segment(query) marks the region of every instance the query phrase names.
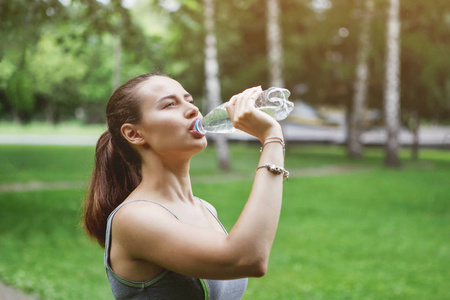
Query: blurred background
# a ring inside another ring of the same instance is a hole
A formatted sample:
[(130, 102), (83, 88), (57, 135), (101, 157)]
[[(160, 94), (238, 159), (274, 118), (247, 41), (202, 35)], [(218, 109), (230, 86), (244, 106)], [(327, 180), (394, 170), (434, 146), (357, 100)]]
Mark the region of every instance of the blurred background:
[[(105, 107), (112, 92), (124, 82), (143, 73), (162, 72), (179, 81), (193, 97), (203, 114), (245, 89), (256, 85), (286, 87), (296, 108), (282, 124), (287, 142), (286, 166), (293, 175), (285, 187), (285, 206), (269, 272), (263, 279), (251, 280), (245, 299), (447, 299), (450, 261), (450, 209), (450, 2), (446, 0), (201, 0), (0, 0), (0, 282), (0, 299), (19, 299), (18, 289), (41, 299), (112, 299), (102, 264), (102, 249), (86, 239), (79, 224), (81, 203), (93, 164), (95, 143), (105, 128)], [(195, 193), (215, 204), (227, 229), (232, 228), (250, 188), (258, 151), (255, 139), (242, 133), (208, 136), (211, 146), (194, 159), (191, 170)]]
[[(384, 125), (385, 116), (394, 120), (394, 126), (419, 134), (421, 125), (448, 125), (450, 120), (450, 6), (447, 0), (436, 0), (426, 3), (416, 0), (402, 0), (395, 15), (389, 14), (390, 0), (333, 1), (327, 0), (220, 1), (136, 0), (57, 0), (11, 1), (1, 0), (0, 5), (0, 120), (17, 124), (40, 122), (56, 124), (74, 120), (82, 124), (103, 124), (104, 108), (113, 90), (132, 77), (149, 72), (163, 72), (178, 80), (192, 94), (204, 114), (211, 109), (210, 101), (227, 101), (232, 95), (252, 86), (261, 85), (265, 88), (280, 85), (289, 89), (297, 106), (289, 121), (295, 124), (341, 127), (346, 134), (336, 142), (344, 143), (348, 134), (357, 136)], [(385, 112), (387, 94), (394, 95), (394, 106), (401, 108), (392, 116)], [(209, 92), (208, 80), (217, 77), (219, 89)], [(396, 37), (389, 33), (390, 23), (400, 26)], [(444, 141), (440, 131), (441, 136), (429, 142), (436, 145)], [(368, 143), (374, 142), (370, 134), (361, 138)], [(325, 133), (323, 140), (335, 140)], [(413, 137), (401, 141), (412, 143)]]

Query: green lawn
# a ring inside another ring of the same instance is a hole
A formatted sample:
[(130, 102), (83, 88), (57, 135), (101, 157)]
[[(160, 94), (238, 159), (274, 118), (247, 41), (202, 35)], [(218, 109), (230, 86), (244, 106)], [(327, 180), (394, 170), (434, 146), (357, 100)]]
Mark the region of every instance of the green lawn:
[[(404, 166), (401, 170), (388, 170), (382, 167), (382, 149), (368, 149), (365, 160), (356, 161), (345, 158), (342, 148), (335, 146), (290, 146), (285, 166), (299, 174), (305, 168), (341, 165), (351, 165), (365, 171), (340, 175), (294, 178), (285, 183), (283, 211), (267, 274), (263, 278), (251, 279), (244, 299), (342, 299), (448, 299), (450, 272), (450, 151), (423, 150), (419, 162), (408, 161), (408, 151), (402, 151)], [(6, 283), (37, 294), (44, 299), (112, 299), (103, 265), (103, 250), (86, 238), (79, 224), (80, 208), (84, 189), (0, 193), (0, 279)], [(0, 183), (38, 181), (88, 181), (93, 160), (93, 147), (0, 146)], [(223, 176), (215, 168), (213, 149), (208, 149), (195, 158), (191, 168), (195, 194), (214, 204), (224, 225), (229, 229), (238, 217), (251, 188), (251, 179), (259, 154), (257, 145), (238, 145), (232, 147), (233, 171)], [(202, 178), (206, 175), (226, 180), (206, 184)], [(230, 180), (237, 177), (246, 179), (238, 181)]]
[(26, 124), (19, 125), (13, 122), (0, 121), (0, 134), (9, 135), (23, 135), (32, 134), (55, 135), (77, 135), (100, 136), (106, 129), (106, 124), (104, 125), (100, 124), (96, 125), (92, 124), (88, 125), (85, 125), (78, 121), (74, 120), (75, 121), (66, 121), (60, 124), (56, 125), (52, 125), (46, 122), (33, 122)]

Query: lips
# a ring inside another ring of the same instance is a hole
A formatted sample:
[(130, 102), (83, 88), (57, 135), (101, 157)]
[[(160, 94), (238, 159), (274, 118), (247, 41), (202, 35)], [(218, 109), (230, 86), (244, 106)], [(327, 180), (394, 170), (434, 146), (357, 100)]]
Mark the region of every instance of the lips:
[(189, 127), (189, 132), (195, 136), (195, 137), (200, 138), (204, 137), (206, 135), (201, 133), (196, 130), (195, 129), (195, 123), (198, 118), (196, 118), (196, 120), (195, 118)]
[(189, 128), (190, 132), (192, 130), (194, 130), (195, 124), (195, 123), (198, 118), (195, 118), (190, 125)]

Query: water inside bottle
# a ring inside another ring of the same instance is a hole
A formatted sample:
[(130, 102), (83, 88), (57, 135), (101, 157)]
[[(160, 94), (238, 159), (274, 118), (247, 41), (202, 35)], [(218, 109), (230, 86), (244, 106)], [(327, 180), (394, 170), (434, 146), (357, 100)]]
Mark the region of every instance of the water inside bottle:
[(206, 131), (219, 133), (232, 132), (236, 131), (229, 117), (228, 113), (226, 109), (226, 102), (218, 107), (202, 119), (201, 123), (203, 127)]
[[(290, 93), (287, 89), (275, 88), (272, 87), (267, 90), (255, 101), (255, 105), (257, 108), (271, 116), (277, 120), (282, 120), (286, 118), (293, 109), (294, 104), (288, 100)], [(200, 122), (196, 122), (196, 128), (199, 132), (204, 133), (208, 132), (223, 133), (235, 132), (236, 130), (233, 126), (232, 122), (229, 117), (226, 107), (227, 103), (223, 103), (204, 117)]]
[[(219, 107), (210, 114), (207, 115), (201, 122), (203, 128), (207, 131), (211, 132), (220, 133), (235, 132), (236, 130), (233, 125), (231, 120), (229, 119), (229, 115), (224, 105), (223, 107)], [(276, 118), (277, 114), (277, 107), (271, 106), (267, 107), (258, 108), (262, 111), (275, 118)]]

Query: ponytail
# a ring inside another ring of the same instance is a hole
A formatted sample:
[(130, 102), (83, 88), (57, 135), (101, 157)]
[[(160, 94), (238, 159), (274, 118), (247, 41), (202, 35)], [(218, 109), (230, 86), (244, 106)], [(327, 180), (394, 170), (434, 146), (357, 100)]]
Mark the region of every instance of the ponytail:
[(108, 130), (102, 134), (97, 143), (95, 157), (95, 164), (90, 185), (84, 201), (84, 226), (88, 235), (96, 240), (104, 248), (106, 231), (107, 219), (111, 212), (126, 199), (129, 195), (140, 183), (142, 179), (141, 170), (141, 159), (139, 155), (124, 138), (121, 133), (121, 126), (126, 123), (137, 124), (141, 121), (141, 105), (143, 97), (138, 92), (139, 85), (154, 76), (166, 76), (161, 74), (154, 73), (141, 75), (130, 80), (118, 88), (111, 97), (106, 108), (106, 117), (108, 125)]
[[(140, 164), (138, 155), (133, 149), (129, 149), (134, 159), (124, 159), (118, 147), (114, 145), (110, 132), (108, 130), (102, 134), (97, 143), (95, 157), (95, 164), (89, 189), (84, 205), (84, 224), (86, 231), (91, 237), (96, 239), (101, 246), (104, 247), (106, 230), (107, 219), (111, 212), (137, 187), (141, 180)], [(131, 148), (128, 144), (127, 147)]]

